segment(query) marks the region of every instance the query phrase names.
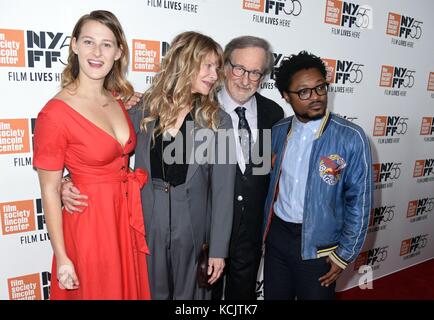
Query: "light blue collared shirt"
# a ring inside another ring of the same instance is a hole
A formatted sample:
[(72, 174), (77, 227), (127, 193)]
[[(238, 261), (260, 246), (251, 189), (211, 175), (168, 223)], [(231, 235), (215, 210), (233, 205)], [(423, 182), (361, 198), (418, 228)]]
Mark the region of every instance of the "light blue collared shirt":
[(288, 140), (281, 168), (281, 173), (279, 183), (279, 192), (273, 208), (276, 215), (286, 222), (299, 223), (303, 223), (303, 215), (304, 201), (307, 178), (309, 167), (309, 161), (313, 143), (316, 138), (317, 133), (321, 124), (322, 119), (310, 121), (306, 123), (300, 122), (295, 115), (292, 123), (291, 136)]

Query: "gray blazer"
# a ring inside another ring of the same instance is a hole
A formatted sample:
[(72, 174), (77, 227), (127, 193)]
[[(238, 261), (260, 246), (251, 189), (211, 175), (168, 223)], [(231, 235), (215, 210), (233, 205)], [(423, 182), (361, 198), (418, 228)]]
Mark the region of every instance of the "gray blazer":
[[(209, 256), (215, 258), (227, 258), (232, 227), (233, 211), (234, 185), (236, 169), (236, 156), (229, 164), (196, 163), (197, 161), (189, 165), (186, 178), (186, 199), (188, 203), (190, 220), (196, 254), (197, 259), (202, 244), (205, 240), (205, 233), (210, 247)], [(154, 204), (154, 194), (151, 173), (150, 156), (151, 140), (155, 122), (148, 123), (147, 133), (140, 131), (140, 122), (143, 117), (143, 111), (133, 107), (129, 112), (136, 131), (137, 141), (135, 152), (135, 168), (145, 169), (149, 175), (148, 183), (142, 188), (141, 197), (146, 230), (151, 230)], [(230, 117), (224, 110), (219, 111), (220, 122), (219, 129), (232, 129), (232, 122)], [(213, 150), (218, 150), (219, 136), (215, 133), (211, 142)], [(235, 155), (234, 145), (227, 143), (226, 154)], [(194, 145), (196, 150), (204, 142), (195, 140)], [(195, 129), (190, 134), (196, 138), (198, 128), (195, 124)], [(227, 142), (234, 140), (233, 135), (227, 138)], [(216, 152), (216, 159), (218, 159), (218, 151)]]

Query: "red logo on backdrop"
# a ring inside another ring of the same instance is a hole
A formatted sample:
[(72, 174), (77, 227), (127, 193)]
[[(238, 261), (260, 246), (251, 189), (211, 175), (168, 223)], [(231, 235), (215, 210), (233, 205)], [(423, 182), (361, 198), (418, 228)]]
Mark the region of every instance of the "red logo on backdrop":
[(132, 47), (132, 71), (149, 72), (159, 72), (159, 67), (160, 59), (161, 45), (159, 41), (145, 40), (138, 40), (134, 39)]
[(416, 160), (414, 170), (413, 177), (419, 177), (423, 176), (423, 172), (425, 165), (425, 160)]
[(244, 0), (243, 3), (243, 9), (260, 12), (264, 12), (265, 2), (265, 0)]
[(428, 82), (427, 90), (430, 91), (434, 91), (434, 72), (430, 72)]
[(30, 144), (29, 119), (0, 119), (0, 155), (3, 154), (30, 153)]
[(5, 235), (24, 232), (35, 231), (35, 220), (34, 205), (33, 200), (25, 200), (23, 201), (19, 201), (2, 203), (0, 204), (1, 210), (2, 234)]
[(16, 30), (0, 29), (0, 67), (25, 67), (25, 53), (24, 30)]
[(324, 22), (330, 24), (332, 24), (340, 26), (341, 25), (342, 9), (342, 1), (338, 0), (327, 0), (326, 3), (326, 8)]
[(420, 135), (432, 135), (434, 131), (434, 117), (423, 117), (422, 120), (421, 126)]
[(48, 272), (41, 272), (43, 273), (38, 273), (20, 276), (8, 279), (8, 284), (9, 300), (39, 300), (43, 299), (45, 300), (49, 299), (50, 291), (51, 274)]
[(392, 66), (383, 65), (381, 70), (380, 85), (380, 86), (385, 87), (392, 87), (392, 83), (393, 77), (394, 67)]
[(335, 83), (336, 65), (336, 60), (332, 59), (322, 59), (325, 65), (327, 73), (326, 80), (329, 83)]
[(387, 122), (387, 116), (377, 116), (375, 117), (374, 130), (374, 136), (385, 136), (386, 132)]
[(386, 31), (386, 34), (394, 36), (399, 36), (400, 27), (401, 21), (401, 15), (393, 13), (389, 13), (388, 15), (388, 19)]

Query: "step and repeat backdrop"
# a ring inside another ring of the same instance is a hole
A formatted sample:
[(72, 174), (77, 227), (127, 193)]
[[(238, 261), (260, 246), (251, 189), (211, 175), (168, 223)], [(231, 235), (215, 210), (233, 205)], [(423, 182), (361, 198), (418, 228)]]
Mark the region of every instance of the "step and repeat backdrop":
[[(338, 282), (338, 291), (360, 285), (369, 290), (369, 281), (411, 266), (434, 257), (434, 2), (427, 0), (414, 1), (410, 0), (385, 1), (371, 0), (185, 0), (77, 0), (70, 2), (51, 0), (30, 1), (18, 0), (12, 1), (0, 0), (0, 299), (49, 299), (52, 252), (44, 218), (37, 175), (32, 166), (32, 144), (35, 119), (40, 109), (60, 88), (61, 73), (66, 62), (72, 28), (80, 16), (96, 9), (110, 10), (120, 19), (130, 46), (129, 79), (137, 91), (144, 91), (150, 84), (174, 36), (183, 31), (194, 30), (210, 35), (223, 46), (234, 37), (248, 34), (266, 38), (273, 45), (276, 67), (284, 57), (305, 49), (321, 57), (328, 67), (329, 95), (329, 109), (363, 127), (370, 137), (374, 160), (375, 197), (365, 244), (359, 257), (346, 270)], [(279, 103), (289, 116), (292, 112), (275, 87), (272, 75), (261, 84), (261, 93)], [(257, 289), (258, 297), (262, 299), (263, 281), (259, 271)]]

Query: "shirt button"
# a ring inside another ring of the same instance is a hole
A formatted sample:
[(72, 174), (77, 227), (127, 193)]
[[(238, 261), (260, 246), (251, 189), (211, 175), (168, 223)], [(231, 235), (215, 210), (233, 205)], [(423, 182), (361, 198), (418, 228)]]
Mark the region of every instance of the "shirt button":
[(127, 167), (123, 166), (122, 165), (121, 170), (125, 170), (125, 168)]
[(243, 198), (240, 194), (237, 198), (238, 201), (242, 201), (243, 199)]
[(297, 179), (296, 178), (295, 183), (298, 183), (299, 180)]
[(306, 140), (306, 138), (307, 137), (303, 136), (303, 140)]
[(297, 160), (301, 161), (303, 159), (301, 157)]

